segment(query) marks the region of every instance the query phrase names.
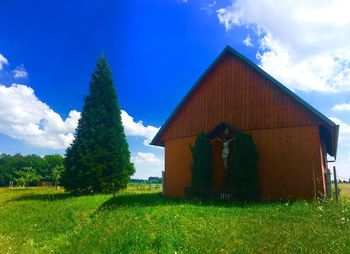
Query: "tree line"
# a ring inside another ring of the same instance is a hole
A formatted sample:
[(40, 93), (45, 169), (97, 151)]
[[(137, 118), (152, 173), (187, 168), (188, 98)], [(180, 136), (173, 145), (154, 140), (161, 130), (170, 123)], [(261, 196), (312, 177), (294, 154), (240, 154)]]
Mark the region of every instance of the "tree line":
[(133, 183), (150, 184), (161, 184), (162, 182), (162, 177), (154, 177), (152, 176), (147, 179), (131, 179), (130, 181)]
[(19, 153), (13, 155), (5, 154), (0, 154), (0, 186), (8, 186), (12, 184), (20, 186), (31, 186), (36, 185), (39, 180), (47, 181), (51, 181), (57, 185), (62, 171), (63, 171), (64, 167), (63, 165), (64, 159), (61, 155), (56, 154), (52, 155), (46, 155), (42, 157), (34, 154), (24, 156)]

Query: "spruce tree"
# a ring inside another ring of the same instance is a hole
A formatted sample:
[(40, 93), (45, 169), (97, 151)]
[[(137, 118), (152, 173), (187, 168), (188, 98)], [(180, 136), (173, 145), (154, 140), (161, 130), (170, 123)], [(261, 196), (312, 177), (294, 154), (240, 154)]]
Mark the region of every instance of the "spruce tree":
[(86, 98), (76, 132), (74, 141), (70, 147), (66, 150), (65, 165), (65, 169), (62, 175), (61, 184), (67, 191), (78, 194), (85, 194), (105, 192), (114, 192), (126, 187), (131, 175), (134, 173), (134, 167), (130, 160), (130, 154), (121, 119), (121, 114), (112, 78), (112, 75), (105, 58), (102, 55), (97, 61), (96, 68), (90, 81), (89, 94)]
[(195, 142), (194, 147), (190, 147), (192, 154), (193, 161), (191, 165), (192, 177), (192, 187), (207, 188), (212, 186), (212, 176), (213, 172), (212, 165), (212, 149), (210, 140), (207, 135), (203, 131), (197, 135)]

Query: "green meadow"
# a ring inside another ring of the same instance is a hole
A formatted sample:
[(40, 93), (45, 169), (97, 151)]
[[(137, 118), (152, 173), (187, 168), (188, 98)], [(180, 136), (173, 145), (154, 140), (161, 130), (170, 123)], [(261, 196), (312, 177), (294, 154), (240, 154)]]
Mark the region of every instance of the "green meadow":
[(155, 186), (133, 185), (115, 196), (109, 195), (82, 196), (78, 197), (70, 196), (62, 191), (47, 187), (38, 187), (26, 189), (17, 188), (12, 190), (6, 188), (0, 189), (0, 253), (350, 253), (350, 199), (344, 196), (350, 193), (350, 185), (341, 184), (343, 196), (338, 204), (333, 201), (308, 202), (304, 201), (245, 204), (191, 201), (174, 198), (166, 198), (161, 195), (161, 190)]

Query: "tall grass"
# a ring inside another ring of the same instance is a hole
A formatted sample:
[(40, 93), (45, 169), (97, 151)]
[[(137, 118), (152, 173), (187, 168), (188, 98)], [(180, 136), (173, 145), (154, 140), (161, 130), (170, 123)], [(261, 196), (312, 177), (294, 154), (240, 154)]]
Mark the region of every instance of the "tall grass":
[(164, 198), (158, 190), (140, 190), (134, 189), (122, 191), (114, 198), (110, 195), (103, 195), (74, 197), (68, 195), (61, 190), (57, 191), (52, 188), (9, 189), (0, 189), (0, 253), (330, 253), (350, 253), (350, 199), (343, 198), (339, 204), (331, 201), (307, 202), (303, 201), (249, 204), (235, 204), (229, 203), (190, 201), (174, 198)]

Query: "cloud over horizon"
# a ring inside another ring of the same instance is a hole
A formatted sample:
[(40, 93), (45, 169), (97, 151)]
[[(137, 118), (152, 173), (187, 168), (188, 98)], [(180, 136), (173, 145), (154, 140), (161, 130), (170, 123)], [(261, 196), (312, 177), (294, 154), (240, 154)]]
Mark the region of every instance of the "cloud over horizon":
[(144, 137), (145, 139), (143, 143), (145, 144), (143, 145), (148, 145), (156, 134), (158, 132), (159, 128), (154, 126), (149, 125), (145, 127), (142, 121), (135, 122), (133, 117), (128, 114), (125, 110), (121, 110), (121, 115), (125, 133), (128, 136), (133, 136)]
[[(74, 134), (81, 113), (75, 110), (71, 110), (67, 118), (63, 119), (46, 104), (37, 98), (33, 89), (25, 85), (15, 83), (8, 87), (0, 83), (0, 132), (13, 138), (24, 141), (34, 146), (55, 149), (63, 149), (68, 147), (74, 139)], [(137, 136), (146, 138), (144, 143), (149, 143), (160, 128), (149, 125), (145, 127), (141, 121), (135, 122), (133, 117), (128, 114), (125, 110), (121, 110), (122, 121), (126, 136)]]
[(73, 134), (77, 125), (80, 113), (75, 110), (70, 111), (68, 117), (64, 120), (46, 104), (39, 100), (36, 96), (33, 89), (25, 85), (19, 84), (13, 84), (8, 87), (4, 85), (0, 84), (0, 132), (15, 139), (24, 141), (34, 146), (56, 149), (63, 149), (70, 145), (74, 138)]
[(131, 160), (134, 164), (137, 169), (137, 172), (135, 173), (135, 177), (143, 179), (147, 178), (148, 175), (161, 177), (161, 172), (164, 168), (163, 169), (164, 165), (163, 159), (162, 159), (158, 157), (153, 153), (147, 152), (137, 152), (136, 154), (131, 157)]

